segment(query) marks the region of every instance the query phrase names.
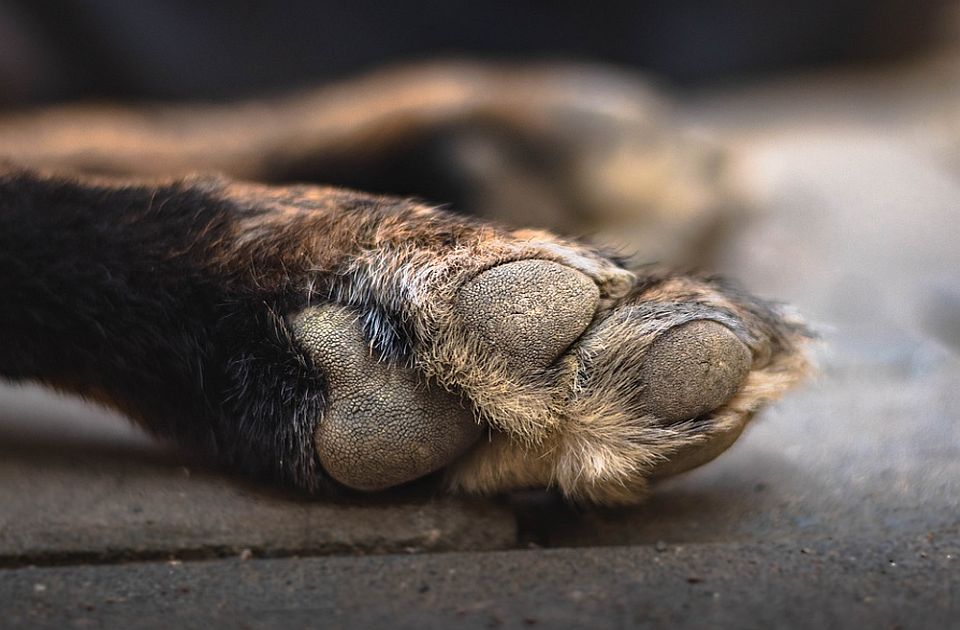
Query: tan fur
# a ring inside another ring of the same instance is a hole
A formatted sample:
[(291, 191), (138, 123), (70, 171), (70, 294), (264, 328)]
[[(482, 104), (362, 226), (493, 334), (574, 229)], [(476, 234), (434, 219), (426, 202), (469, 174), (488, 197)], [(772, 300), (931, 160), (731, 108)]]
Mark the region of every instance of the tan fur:
[[(803, 349), (808, 339), (798, 330), (782, 339), (765, 334), (760, 323), (754, 320), (755, 327), (743, 336), (752, 341), (754, 366), (736, 397), (710, 414), (709, 422), (664, 425), (657, 418), (641, 415), (624, 405), (625, 393), (636, 387), (631, 366), (642, 362), (644, 350), (666, 324), (655, 321), (646, 334), (637, 335), (637, 326), (629, 326), (608, 336), (622, 353), (620, 359), (605, 355), (606, 364), (591, 372), (590, 386), (572, 378), (590, 359), (589, 350), (581, 347), (577, 357), (568, 357), (567, 372), (573, 382), (573, 397), (564, 404), (554, 430), (538, 444), (530, 445), (497, 433), (449, 471), (447, 479), (451, 488), (474, 493), (496, 493), (506, 488), (555, 486), (571, 498), (595, 503), (612, 504), (635, 503), (646, 492), (646, 480), (660, 468), (662, 472), (686, 470), (684, 460), (704, 463), (721, 452), (700, 461), (701, 453), (722, 442), (733, 443), (726, 436), (738, 435), (761, 406), (777, 399), (809, 374), (810, 363)], [(722, 304), (746, 319), (758, 318), (704, 284), (698, 285), (693, 278), (673, 278), (649, 293), (657, 301), (690, 300)], [(636, 302), (648, 300), (646, 293), (633, 297)]]

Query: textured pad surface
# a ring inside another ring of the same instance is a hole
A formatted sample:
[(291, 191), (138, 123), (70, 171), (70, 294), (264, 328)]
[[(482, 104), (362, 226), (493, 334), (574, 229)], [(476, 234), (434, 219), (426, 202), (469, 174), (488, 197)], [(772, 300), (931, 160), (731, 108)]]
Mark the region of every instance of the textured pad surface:
[(652, 343), (645, 356), (640, 373), (640, 382), (642, 386), (642, 404), (649, 412), (670, 423), (694, 418), (716, 409), (733, 397), (747, 376), (753, 359), (749, 350), (732, 331), (719, 323), (709, 320), (696, 320), (667, 330)]
[(600, 295), (596, 284), (584, 274), (561, 264), (543, 260), (525, 260), (501, 264), (482, 273), (461, 289), (456, 307), (458, 315), (465, 326), (471, 327), (512, 365), (542, 367), (551, 363), (579, 337), (590, 323), (598, 306)]
[(418, 478), (445, 466), (471, 446), (482, 432), (472, 413), (452, 394), (427, 384), (412, 370), (401, 366), (379, 363), (372, 354), (353, 312), (338, 306), (327, 305), (305, 309), (291, 320), (295, 337), (326, 376), (328, 384), (328, 407), (315, 435), (316, 448), (323, 467), (334, 479), (352, 488), (369, 491), (380, 490)]

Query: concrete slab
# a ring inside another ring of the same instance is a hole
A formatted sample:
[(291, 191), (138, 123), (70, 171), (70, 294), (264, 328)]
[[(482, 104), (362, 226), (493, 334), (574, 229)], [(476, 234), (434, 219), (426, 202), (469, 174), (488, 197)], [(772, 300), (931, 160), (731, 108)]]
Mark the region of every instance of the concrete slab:
[(960, 609), (960, 536), (945, 536), (875, 540), (820, 541), (807, 544), (753, 543), (650, 547), (439, 554), (350, 558), (319, 558), (143, 564), (91, 567), (27, 568), (0, 572), (0, 611), (4, 627), (241, 628), (528, 628), (532, 627), (813, 628), (859, 627), (954, 628)]
[(255, 486), (189, 461), (139, 432), (123, 419), (75, 401), (55, 397), (34, 388), (23, 390), (0, 390), (0, 554), (0, 565), (21, 565), (28, 562), (54, 563), (142, 558), (233, 556), (248, 551), (255, 555), (429, 551), (460, 549), (502, 549), (516, 545), (516, 528), (513, 514), (502, 504), (409, 494), (347, 503), (323, 502)]

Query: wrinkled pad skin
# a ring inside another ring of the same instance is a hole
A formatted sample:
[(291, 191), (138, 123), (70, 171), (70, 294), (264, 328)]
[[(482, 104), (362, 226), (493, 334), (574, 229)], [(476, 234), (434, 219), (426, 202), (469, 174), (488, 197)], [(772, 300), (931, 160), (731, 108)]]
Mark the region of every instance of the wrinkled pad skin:
[(461, 290), (456, 306), (458, 316), (465, 326), (472, 327), (480, 336), (512, 365), (524, 367), (544, 367), (561, 355), (583, 332), (590, 323), (597, 309), (600, 297), (599, 290), (595, 283), (583, 273), (554, 262), (542, 260), (523, 260), (503, 264), (483, 272)]
[(668, 422), (675, 422), (695, 418), (716, 409), (732, 398), (748, 375), (752, 360), (750, 351), (733, 332), (721, 324), (710, 320), (696, 320), (670, 329), (663, 333), (651, 344), (640, 370), (639, 382), (642, 387), (642, 404), (651, 413)]
[(469, 409), (450, 393), (429, 385), (412, 369), (378, 362), (365, 340), (355, 314), (339, 306), (327, 305), (307, 308), (291, 319), (294, 336), (328, 380), (327, 409), (314, 436), (317, 452), (324, 469), (335, 479), (346, 486), (363, 491), (376, 491), (407, 482), (442, 468), (464, 452), (479, 438), (482, 429)]

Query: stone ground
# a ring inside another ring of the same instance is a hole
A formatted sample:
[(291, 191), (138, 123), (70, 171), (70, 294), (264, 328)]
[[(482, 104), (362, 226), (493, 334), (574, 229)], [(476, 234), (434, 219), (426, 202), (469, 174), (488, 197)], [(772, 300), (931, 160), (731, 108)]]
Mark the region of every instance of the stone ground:
[(181, 458), (105, 412), (29, 388), (0, 390), (0, 626), (11, 627), (222, 625), (268, 627), (313, 625), (384, 627), (491, 627), (668, 625), (682, 627), (959, 627), (960, 610), (960, 248), (960, 57), (947, 56), (890, 69), (807, 76), (690, 96), (677, 115), (733, 148), (735, 172), (756, 210), (718, 264), (758, 292), (788, 299), (817, 324), (822, 334), (819, 380), (766, 412), (731, 451), (704, 468), (660, 485), (647, 505), (629, 510), (576, 510), (540, 493), (496, 501), (444, 500), (415, 493), (356, 503), (317, 503), (244, 484)]

